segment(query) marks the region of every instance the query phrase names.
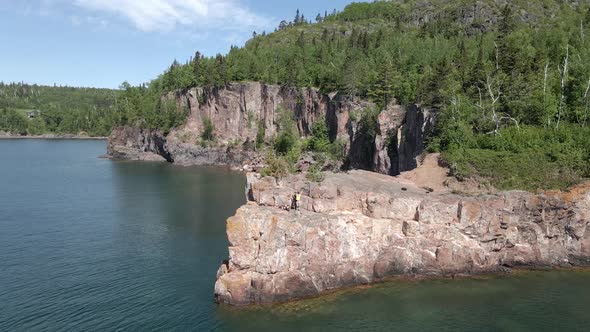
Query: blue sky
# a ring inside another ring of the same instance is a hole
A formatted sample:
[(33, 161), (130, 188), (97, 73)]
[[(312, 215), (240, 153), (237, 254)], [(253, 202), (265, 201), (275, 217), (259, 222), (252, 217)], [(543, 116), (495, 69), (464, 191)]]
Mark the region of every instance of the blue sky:
[(148, 81), (160, 74), (175, 58), (183, 62), (198, 50), (207, 55), (226, 53), (231, 45), (241, 45), (252, 36), (252, 31), (272, 31), (282, 19), (292, 20), (298, 7), (308, 18), (315, 18), (318, 12), (342, 8), (353, 0), (0, 0), (0, 41), (2, 48), (0, 55), (0, 81), (66, 85), (117, 88), (124, 80), (136, 85)]

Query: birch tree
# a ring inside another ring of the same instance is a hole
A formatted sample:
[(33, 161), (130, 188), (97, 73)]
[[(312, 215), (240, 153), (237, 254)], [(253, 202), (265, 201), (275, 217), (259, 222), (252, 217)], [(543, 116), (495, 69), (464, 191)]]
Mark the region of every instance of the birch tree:
[(564, 104), (565, 100), (565, 87), (567, 80), (569, 61), (569, 43), (566, 47), (566, 55), (564, 59), (563, 65), (557, 67), (560, 73), (561, 83), (561, 91), (558, 109), (557, 120), (556, 127), (559, 128), (560, 123), (563, 111)]

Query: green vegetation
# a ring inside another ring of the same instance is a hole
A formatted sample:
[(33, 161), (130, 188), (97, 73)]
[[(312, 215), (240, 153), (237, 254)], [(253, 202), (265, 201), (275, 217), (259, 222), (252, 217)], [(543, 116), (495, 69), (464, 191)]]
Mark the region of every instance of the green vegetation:
[(214, 132), (215, 130), (214, 125), (210, 118), (204, 118), (203, 121), (203, 126), (202, 139), (206, 140), (207, 141), (213, 141), (214, 139)]
[(461, 149), (450, 149), (444, 154), (452, 169), (458, 177), (478, 176), (490, 180), (492, 184), (501, 189), (519, 188), (528, 190), (557, 188), (564, 189), (590, 176), (590, 127), (582, 128), (572, 125), (567, 125), (557, 129), (547, 130), (541, 127), (503, 128), (498, 136), (465, 134), (469, 145)]
[[(25, 135), (36, 135), (49, 133), (66, 134), (76, 134), (85, 133), (91, 136), (108, 136), (114, 126), (131, 125), (144, 128), (157, 129), (167, 132), (172, 128), (185, 122), (188, 111), (179, 109), (171, 98), (163, 98), (163, 92), (144, 85), (134, 87), (124, 82), (118, 90), (65, 87), (55, 87), (32, 85), (20, 83), (8, 84), (0, 83), (0, 130)], [(30, 112), (34, 112), (34, 118), (30, 119), (26, 115)]]
[[(0, 83), (0, 131), (35, 135), (49, 133), (60, 133), (77, 134), (83, 132), (93, 136), (104, 136), (108, 135), (117, 117), (115, 109), (117, 90), (64, 87), (53, 87), (22, 84), (23, 83), (8, 84)], [(35, 118), (29, 119), (27, 113), (33, 113)]]
[[(230, 82), (257, 81), (291, 87), (317, 87), (323, 92), (341, 91), (353, 97), (371, 100), (380, 107), (355, 114), (367, 143), (374, 137), (379, 110), (394, 100), (402, 104), (417, 103), (441, 110), (436, 131), (429, 140), (429, 150), (442, 152), (458, 176), (482, 176), (500, 188), (562, 188), (590, 176), (590, 147), (588, 143), (590, 111), (590, 5), (586, 2), (553, 0), (511, 1), (505, 6), (494, 0), (428, 1), (408, 0), (350, 4), (340, 13), (317, 15), (313, 25), (299, 11), (292, 22), (283, 21), (273, 33), (258, 33), (243, 47), (232, 47), (228, 54), (207, 57), (198, 52), (184, 64), (175, 60), (166, 71), (148, 85), (134, 87), (124, 84), (113, 109), (112, 102), (86, 111), (88, 115), (73, 118), (50, 116), (42, 122), (29, 123), (25, 131), (82, 130), (104, 134), (109, 126), (124, 124), (161, 129), (165, 132), (185, 121), (187, 111), (161, 101), (163, 96), (197, 86), (224, 86)], [(342, 143), (330, 141), (324, 124), (320, 120), (312, 129), (312, 137), (301, 141), (293, 117), (284, 116), (279, 122), (279, 133), (272, 143), (271, 174), (281, 165), (290, 170), (301, 153), (308, 151), (341, 159)], [(17, 114), (3, 111), (0, 127), (22, 132), (23, 119)], [(257, 150), (265, 145), (264, 124), (258, 124)], [(0, 109), (30, 108), (32, 104), (20, 105), (3, 103)], [(363, 150), (370, 157), (372, 145)], [(104, 110), (106, 116), (96, 116), (99, 110)], [(67, 105), (56, 109), (75, 109)]]

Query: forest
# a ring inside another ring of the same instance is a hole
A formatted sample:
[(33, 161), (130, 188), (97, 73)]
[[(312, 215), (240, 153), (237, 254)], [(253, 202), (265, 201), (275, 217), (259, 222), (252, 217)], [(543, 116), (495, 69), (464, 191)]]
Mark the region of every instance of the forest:
[[(174, 60), (167, 70), (148, 84), (135, 87), (124, 83), (114, 105), (102, 109), (110, 117), (94, 132), (100, 132), (109, 125), (129, 124), (167, 130), (183, 122), (186, 113), (162, 101), (163, 94), (198, 86), (222, 86), (232, 82), (255, 81), (286, 86), (315, 87), (326, 93), (336, 91), (358, 98), (371, 100), (381, 108), (393, 101), (403, 104), (416, 103), (441, 110), (436, 131), (429, 139), (429, 151), (440, 151), (456, 176), (485, 178), (498, 188), (564, 188), (590, 176), (590, 14), (588, 2), (555, 0), (522, 1), (470, 0), (453, 1), (435, 0), (426, 1), (408, 0), (350, 4), (341, 12), (326, 12), (306, 17), (299, 10), (290, 21), (282, 21), (273, 32), (254, 32), (251, 39), (242, 47), (235, 46), (225, 55), (205, 56), (198, 52), (184, 63)], [(83, 112), (98, 112), (98, 107)]]
[[(24, 135), (39, 135), (47, 133), (68, 134), (77, 134), (84, 133), (90, 136), (107, 136), (117, 121), (116, 105), (118, 90), (51, 86), (30, 85), (23, 83), (14, 83), (8, 84), (0, 83), (0, 131)], [(27, 117), (27, 112), (34, 112), (34, 118)]]
[(287, 86), (319, 87), (323, 92), (337, 91), (359, 98), (369, 99), (381, 107), (394, 100), (402, 104), (417, 103), (441, 110), (436, 133), (429, 139), (429, 151), (440, 151), (457, 177), (482, 177), (501, 189), (565, 188), (590, 176), (590, 41), (590, 9), (587, 2), (565, 1), (514, 1), (505, 5), (498, 1), (449, 1), (433, 0), (419, 6), (417, 1), (376, 1), (372, 3), (352, 3), (341, 12), (318, 14), (313, 24), (298, 11), (291, 22), (282, 21), (274, 33), (256, 33), (244, 47), (233, 47), (227, 55), (204, 57), (198, 52), (182, 65), (175, 60), (168, 70), (150, 84), (157, 90), (170, 91), (204, 85), (221, 86), (230, 82), (251, 80)]

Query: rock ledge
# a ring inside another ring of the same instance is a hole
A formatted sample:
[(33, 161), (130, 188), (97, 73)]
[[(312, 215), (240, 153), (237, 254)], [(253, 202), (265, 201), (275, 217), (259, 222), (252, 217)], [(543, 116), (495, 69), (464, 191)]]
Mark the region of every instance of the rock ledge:
[[(309, 184), (299, 176), (278, 182), (273, 178), (259, 178), (253, 174), (248, 175), (248, 203), (226, 222), (229, 242), (229, 260), (220, 267), (215, 288), (216, 301), (235, 305), (280, 302), (312, 296), (343, 287), (372, 283), (390, 276), (446, 276), (498, 272), (510, 267), (553, 267), (586, 265), (590, 264), (590, 186), (583, 186), (568, 193), (535, 194), (519, 191), (504, 192), (494, 195), (467, 197), (419, 188), (408, 181), (363, 171), (352, 171), (346, 174), (328, 174), (323, 184)], [(303, 193), (300, 211), (286, 211), (281, 208), (296, 191)]]

